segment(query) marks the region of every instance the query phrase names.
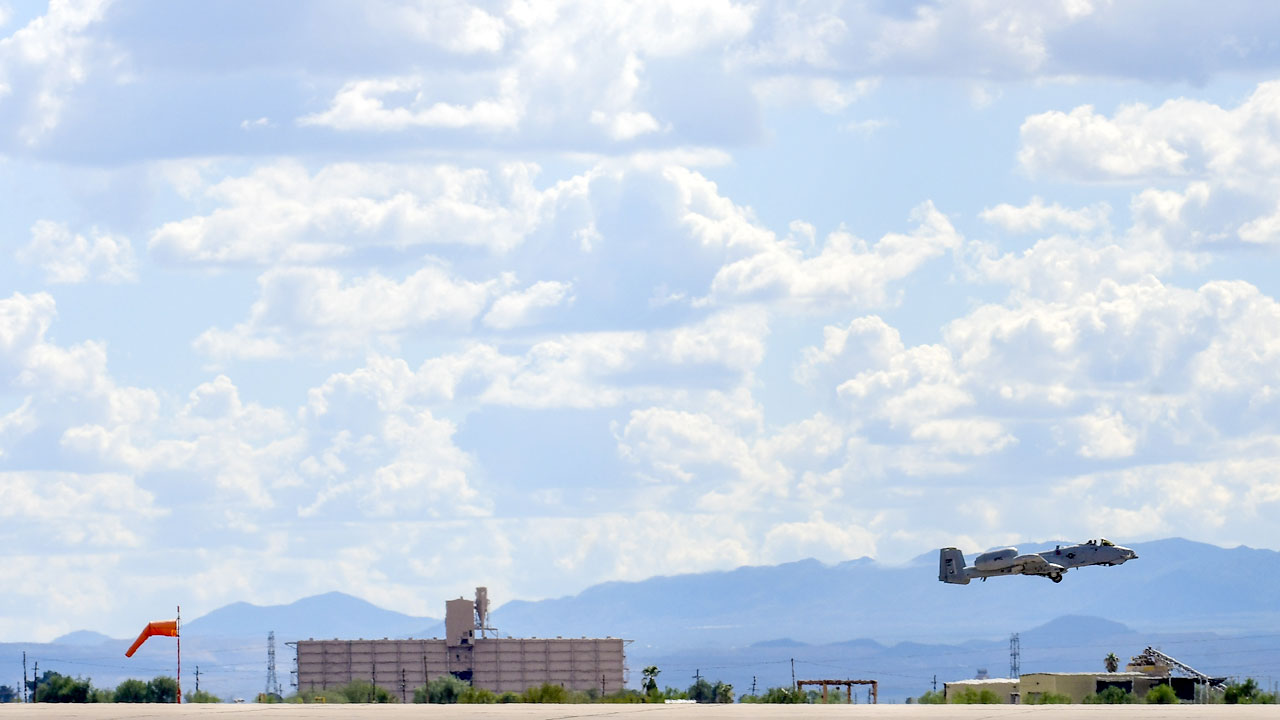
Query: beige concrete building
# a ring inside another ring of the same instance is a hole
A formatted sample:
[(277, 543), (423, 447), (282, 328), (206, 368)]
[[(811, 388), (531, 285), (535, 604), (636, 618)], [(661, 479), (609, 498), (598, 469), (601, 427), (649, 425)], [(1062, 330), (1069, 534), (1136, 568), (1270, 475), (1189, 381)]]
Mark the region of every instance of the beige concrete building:
[(1048, 693), (1064, 695), (1070, 698), (1072, 703), (1080, 703), (1089, 695), (1099, 693), (1109, 687), (1117, 687), (1143, 698), (1151, 688), (1159, 684), (1169, 684), (1169, 677), (1137, 672), (1118, 672), (1112, 673), (1078, 672), (1074, 673), (1024, 673), (1020, 679), (1020, 692), (1023, 703), (1033, 701)]
[(1142, 698), (1156, 685), (1169, 684), (1182, 701), (1193, 701), (1196, 696), (1195, 682), (1190, 679), (1169, 676), (1168, 672), (1160, 673), (1129, 671), (1125, 672), (1025, 673), (1018, 679), (999, 678), (963, 680), (945, 683), (945, 695), (948, 703), (968, 688), (994, 691), (1000, 703), (1014, 704), (1035, 702), (1047, 694), (1065, 695), (1073, 703), (1081, 703), (1088, 696), (1114, 686)]
[(616, 638), (509, 638), (489, 637), (487, 591), (478, 587), (475, 601), (461, 598), (446, 602), (445, 639), (309, 640), (296, 642), (298, 690), (321, 690), (344, 685), (356, 679), (368, 680), (406, 701), (411, 701), (414, 689), (439, 676), (450, 675), (495, 692), (519, 692), (548, 682), (572, 690), (612, 693), (622, 689), (625, 681), (624, 641)]
[(955, 681), (944, 683), (944, 694), (948, 703), (955, 702), (955, 698), (964, 693), (966, 689), (972, 688), (976, 691), (990, 690), (995, 694), (1001, 704), (1019, 704), (1019, 683), (1018, 679), (1002, 678), (980, 678)]

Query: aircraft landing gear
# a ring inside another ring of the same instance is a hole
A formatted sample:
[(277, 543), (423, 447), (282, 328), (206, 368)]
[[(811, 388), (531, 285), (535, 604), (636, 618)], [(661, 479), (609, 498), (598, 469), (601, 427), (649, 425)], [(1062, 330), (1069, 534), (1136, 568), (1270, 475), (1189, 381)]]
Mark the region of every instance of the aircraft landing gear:
[(1063, 578), (1060, 573), (1055, 573), (1048, 576), (1055, 584), (1061, 582)]

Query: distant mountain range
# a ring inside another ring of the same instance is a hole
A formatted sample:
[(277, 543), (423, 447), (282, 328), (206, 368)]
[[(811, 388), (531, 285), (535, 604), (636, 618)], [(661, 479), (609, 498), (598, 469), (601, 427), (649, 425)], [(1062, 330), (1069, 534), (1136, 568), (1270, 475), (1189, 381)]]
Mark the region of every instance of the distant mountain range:
[[(960, 587), (937, 581), (937, 551), (926, 553), (904, 566), (885, 566), (865, 557), (830, 566), (811, 559), (779, 565), (600, 584), (568, 597), (533, 602), (509, 601), (491, 614), (496, 627), (513, 635), (614, 635), (665, 648), (720, 646), (735, 647), (782, 637), (818, 643), (869, 636), (882, 641), (958, 641), (974, 637), (989, 637), (1036, 626), (1061, 615), (1085, 615), (1108, 618), (1143, 630), (1245, 632), (1276, 627), (1280, 614), (1280, 552), (1245, 548), (1225, 549), (1179, 538), (1133, 545), (1140, 559), (1115, 568), (1093, 567), (1070, 571), (1060, 585), (1038, 577), (1007, 577)], [(1020, 545), (1023, 552), (1053, 549), (1053, 542)]]
[(232, 603), (184, 624), (183, 632), (190, 635), (263, 636), (273, 630), (280, 642), (312, 638), (321, 639), (344, 638), (422, 637), (427, 631), (436, 630), (435, 635), (442, 634), (442, 622), (436, 618), (412, 616), (380, 608), (364, 600), (339, 592), (331, 592), (320, 595), (308, 597), (286, 605), (259, 606), (243, 602)]
[[(1178, 538), (1133, 545), (1140, 559), (1117, 568), (1087, 568), (1071, 571), (1060, 585), (1035, 577), (1008, 577), (958, 587), (937, 582), (937, 551), (924, 554), (904, 566), (885, 566), (865, 558), (827, 566), (814, 560), (593, 586), (574, 596), (532, 602), (511, 600), (492, 613), (493, 624), (509, 636), (613, 636), (633, 640), (626, 651), (635, 683), (641, 666), (659, 664), (662, 684), (687, 687), (694, 673), (734, 683), (739, 692), (749, 690), (753, 676), (759, 687), (789, 683), (793, 658), (800, 676), (870, 677), (882, 681), (882, 699), (919, 694), (933, 682), (969, 677), (981, 666), (994, 676), (1008, 673), (1010, 632), (1021, 632), (1022, 670), (1096, 670), (1107, 651), (1127, 658), (1151, 643), (1210, 673), (1280, 677), (1280, 652), (1273, 629), (1280, 624), (1280, 553), (1246, 548), (1225, 549)], [(307, 638), (433, 637), (444, 633), (440, 619), (400, 614), (333, 591), (276, 607), (234, 603), (186, 623), (183, 630), (184, 676), (202, 665), (202, 687), (225, 696), (253, 697), (265, 684), (266, 632), (276, 631), (279, 676), (287, 691), (293, 654), (284, 643)], [(99, 686), (113, 686), (126, 676), (145, 677), (171, 671), (172, 649), (148, 644), (129, 662), (122, 657), (129, 640), (80, 630), (48, 643), (0, 643), (0, 685), (21, 677), (20, 658), (23, 649), (45, 669), (93, 677)], [(1051, 549), (1053, 542), (1019, 546), (1023, 552)]]

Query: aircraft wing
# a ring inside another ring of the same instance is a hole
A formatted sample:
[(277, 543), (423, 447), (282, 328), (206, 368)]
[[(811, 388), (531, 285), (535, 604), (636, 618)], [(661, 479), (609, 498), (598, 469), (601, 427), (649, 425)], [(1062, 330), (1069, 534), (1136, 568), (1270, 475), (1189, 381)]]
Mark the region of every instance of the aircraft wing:
[(1037, 554), (1030, 554), (1017, 558), (1021, 566), (1021, 573), (1027, 575), (1049, 575), (1056, 572), (1060, 573), (1064, 570), (1063, 566), (1052, 563), (1041, 556)]

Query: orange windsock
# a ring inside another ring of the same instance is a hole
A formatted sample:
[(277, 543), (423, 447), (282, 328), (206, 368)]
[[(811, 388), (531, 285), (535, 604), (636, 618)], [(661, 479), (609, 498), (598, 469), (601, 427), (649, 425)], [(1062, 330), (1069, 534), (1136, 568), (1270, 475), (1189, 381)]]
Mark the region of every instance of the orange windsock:
[(148, 624), (125, 654), (127, 657), (131, 657), (148, 638), (155, 636), (160, 636), (179, 637), (178, 620), (167, 620), (165, 621), (155, 621)]

